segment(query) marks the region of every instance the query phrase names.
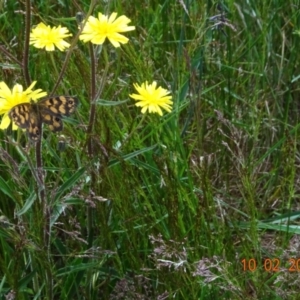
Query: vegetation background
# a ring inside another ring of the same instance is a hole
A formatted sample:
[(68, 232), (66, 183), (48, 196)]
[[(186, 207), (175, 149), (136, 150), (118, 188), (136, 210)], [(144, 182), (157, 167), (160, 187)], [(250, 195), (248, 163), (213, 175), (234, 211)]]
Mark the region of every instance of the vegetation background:
[[(89, 132), (88, 127), (91, 110), (91, 73), (93, 61), (89, 53), (89, 45), (78, 42), (57, 91), (58, 95), (77, 95), (81, 102), (76, 113), (67, 122), (62, 136), (52, 134), (45, 128), (42, 144), (43, 171), (45, 175), (44, 202), (41, 201), (41, 187), (35, 178), (35, 148), (21, 131), (13, 134), (16, 143), (9, 132), (0, 132), (0, 204), (1, 214), (0, 243), (0, 299), (293, 299), (299, 299), (300, 269), (299, 189), (300, 185), (299, 120), (300, 30), (299, 1), (246, 1), (158, 0), (128, 1), (97, 1), (93, 13), (126, 15), (137, 29), (126, 34), (130, 41), (117, 50), (106, 40), (96, 66), (96, 89), (99, 93), (94, 130)], [(21, 66), (14, 60), (22, 61), (24, 48), (25, 1), (2, 1), (0, 5), (0, 80), (11, 87), (17, 83), (25, 85)], [(51, 26), (65, 25), (75, 36), (78, 30), (75, 17), (78, 12), (87, 13), (91, 1), (61, 0), (57, 1), (31, 1), (32, 26), (42, 21)], [(151, 114), (142, 115), (128, 95), (134, 92), (133, 83), (141, 83), (154, 81), (171, 91), (174, 103), (172, 112), (161, 117)], [(67, 53), (58, 51), (51, 53), (29, 47), (29, 72), (37, 87), (51, 93)]]

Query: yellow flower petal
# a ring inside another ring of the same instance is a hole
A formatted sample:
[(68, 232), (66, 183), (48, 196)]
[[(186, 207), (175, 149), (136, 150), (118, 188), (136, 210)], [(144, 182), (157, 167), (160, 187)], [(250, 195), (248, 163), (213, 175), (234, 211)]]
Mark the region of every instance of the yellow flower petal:
[(59, 26), (57, 27), (53, 27), (47, 26), (43, 23), (39, 23), (36, 27), (32, 29), (30, 36), (30, 44), (34, 45), (37, 48), (41, 48), (39, 49), (45, 48), (46, 51), (54, 51), (56, 46), (60, 51), (64, 51), (65, 49), (70, 47), (70, 44), (63, 40), (67, 37), (73, 35), (69, 33), (69, 32), (67, 28)]
[(158, 113), (161, 117), (163, 114), (162, 108), (163, 109), (168, 112), (171, 112), (173, 102), (171, 100), (173, 96), (167, 96), (171, 93), (169, 91), (160, 87), (156, 88), (158, 84), (154, 81), (151, 85), (147, 81), (139, 86), (138, 84), (134, 84), (135, 89), (137, 90), (138, 94), (130, 94), (129, 96), (135, 100), (138, 101), (135, 105), (142, 108), (141, 112), (146, 114), (147, 110), (151, 113)]
[(3, 117), (0, 125), (0, 129), (6, 129), (9, 125), (11, 121), (8, 115), (8, 113), (6, 113)]
[(91, 42), (94, 44), (103, 44), (106, 38), (112, 43), (114, 47), (120, 47), (120, 44), (125, 44), (130, 40), (119, 33), (135, 30), (135, 26), (128, 26), (126, 25), (132, 21), (125, 16), (121, 16), (117, 19), (117, 13), (113, 12), (109, 17), (98, 12), (98, 18), (91, 16), (89, 17), (81, 34), (79, 38), (81, 40), (84, 42)]

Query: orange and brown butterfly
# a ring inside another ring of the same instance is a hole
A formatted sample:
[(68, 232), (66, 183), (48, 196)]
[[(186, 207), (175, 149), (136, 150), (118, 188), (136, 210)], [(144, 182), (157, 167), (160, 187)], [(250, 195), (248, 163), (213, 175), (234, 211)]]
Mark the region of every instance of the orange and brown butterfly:
[(35, 142), (41, 140), (41, 134), (42, 122), (48, 125), (50, 130), (54, 132), (61, 131), (63, 128), (63, 122), (62, 120), (63, 116), (68, 116), (75, 111), (78, 104), (78, 100), (76, 97), (68, 96), (54, 96), (52, 97), (45, 98), (38, 102), (22, 103), (15, 106), (10, 110), (9, 115), (10, 119), (19, 127), (26, 130), (30, 139)]

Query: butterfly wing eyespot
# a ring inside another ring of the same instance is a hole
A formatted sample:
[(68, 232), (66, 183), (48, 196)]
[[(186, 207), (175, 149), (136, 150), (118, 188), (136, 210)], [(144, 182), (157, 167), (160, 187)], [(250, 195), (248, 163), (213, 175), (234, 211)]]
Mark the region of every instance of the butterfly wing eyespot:
[(63, 122), (60, 116), (54, 116), (50, 114), (43, 112), (42, 115), (42, 119), (44, 123), (48, 125), (49, 129), (53, 132), (63, 131)]
[(39, 141), (41, 137), (40, 134), (40, 130), (37, 128), (32, 128), (31, 131), (28, 132), (28, 135), (31, 141), (35, 142)]

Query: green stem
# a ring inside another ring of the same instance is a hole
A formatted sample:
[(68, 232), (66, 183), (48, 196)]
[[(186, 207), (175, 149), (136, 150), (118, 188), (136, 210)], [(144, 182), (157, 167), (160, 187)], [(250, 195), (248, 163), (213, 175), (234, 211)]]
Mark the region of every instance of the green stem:
[(126, 144), (136, 131), (140, 128), (146, 117), (146, 113), (145, 115), (144, 113), (140, 121), (136, 127), (130, 132), (123, 142), (120, 148), (122, 147)]
[(56, 77), (59, 77), (59, 73), (57, 67), (56, 68), (56, 63), (54, 57), (53, 52), (50, 52), (50, 57), (53, 67), (54, 68)]

